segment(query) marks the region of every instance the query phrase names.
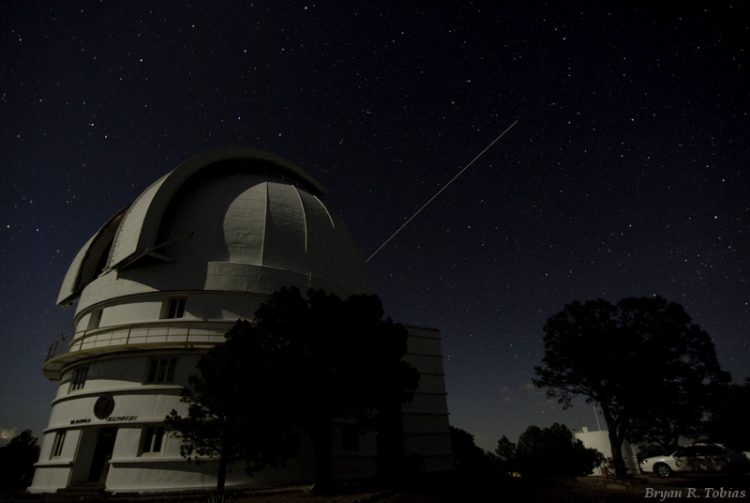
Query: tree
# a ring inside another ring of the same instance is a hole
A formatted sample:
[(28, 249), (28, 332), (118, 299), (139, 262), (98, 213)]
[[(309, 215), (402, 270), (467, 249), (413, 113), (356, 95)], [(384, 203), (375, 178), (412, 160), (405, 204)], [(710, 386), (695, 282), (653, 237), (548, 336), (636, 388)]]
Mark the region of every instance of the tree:
[(517, 468), (515, 460), (516, 445), (505, 436), (498, 440), (497, 446), (494, 452), (499, 472), (504, 476), (511, 476), (513, 472), (517, 472)]
[(575, 439), (572, 433), (566, 426), (555, 423), (548, 428), (540, 428), (536, 426), (529, 426), (521, 436), (511, 456), (513, 466), (525, 476), (544, 478), (551, 477), (571, 477), (587, 475), (603, 461), (603, 455), (595, 449), (586, 448), (579, 440)]
[(30, 485), (32, 481), (34, 472), (34, 464), (38, 458), (40, 449), (37, 443), (37, 439), (33, 436), (31, 430), (25, 430), (10, 440), (6, 446), (0, 448), (0, 488), (4, 489), (19, 490), (24, 489)]
[(258, 310), (253, 323), (239, 321), (227, 335), (226, 342), (211, 349), (198, 362), (199, 375), (191, 377), (182, 399), (190, 404), (188, 417), (183, 418), (174, 410), (166, 421), (183, 439), (183, 453), (186, 457), (211, 455), (219, 457), (219, 478), (222, 485), (228, 463), (244, 459), (250, 473), (268, 464), (279, 464), (294, 452), (295, 431), (304, 430), (311, 440), (315, 454), (316, 488), (323, 490), (332, 482), (332, 446), (335, 419), (348, 418), (363, 431), (378, 430), (378, 447), (384, 469), (398, 470), (402, 459), (400, 407), (404, 400), (410, 400), (419, 379), (418, 372), (401, 360), (406, 351), (407, 330), (383, 316), (382, 304), (375, 295), (358, 295), (344, 300), (322, 291), (309, 291), (306, 298), (295, 288), (283, 288), (271, 296)]
[(225, 343), (216, 345), (200, 357), (196, 365), (197, 374), (189, 377), (189, 384), (182, 392), (182, 401), (188, 404), (188, 415), (183, 417), (174, 409), (165, 419), (166, 426), (182, 440), (181, 453), (187, 459), (201, 463), (207, 458), (216, 458), (218, 463), (217, 492), (223, 494), (228, 466), (235, 462), (244, 462), (247, 474), (255, 473), (267, 465), (278, 466), (296, 452), (296, 440), (291, 431), (291, 424), (280, 399), (277, 379), (270, 359), (266, 358), (269, 350), (260, 338), (247, 336), (253, 329), (248, 321), (238, 321), (225, 337)]
[(496, 462), (495, 456), (485, 451), (481, 448), (475, 445), (474, 436), (468, 432), (462, 429), (450, 426), (451, 449), (453, 458), (454, 472), (465, 475), (478, 476), (480, 477), (490, 475)]
[(495, 454), (501, 461), (506, 462), (510, 461), (514, 457), (516, 449), (516, 445), (512, 442), (505, 436), (498, 440), (498, 444), (495, 450)]
[(707, 434), (712, 440), (722, 443), (728, 447), (741, 451), (750, 451), (750, 411), (750, 378), (746, 378), (744, 385), (730, 384), (720, 389), (716, 396), (716, 403), (708, 421)]
[(692, 321), (682, 306), (656, 296), (649, 298), (627, 298), (614, 305), (602, 299), (584, 302), (575, 301), (548, 319), (543, 328), (545, 349), (543, 365), (536, 367), (535, 385), (548, 388), (548, 396), (556, 398), (567, 408), (575, 397), (585, 397), (587, 402), (597, 402), (607, 423), (616, 476), (627, 477), (621, 450), (624, 440), (634, 441), (659, 438), (665, 443), (676, 441), (677, 436), (695, 431), (701, 427), (713, 389), (729, 380), (729, 375), (720, 369), (712, 340), (706, 332)]
[(283, 288), (272, 296), (256, 313), (256, 331), (264, 337), (278, 342), (277, 365), (285, 369), (287, 395), (292, 398), (291, 409), (311, 438), (315, 454), (316, 487), (324, 491), (332, 480), (332, 445), (335, 418), (350, 418), (363, 431), (378, 430), (378, 446), (381, 476), (388, 478), (396, 477), (402, 470), (403, 454), (400, 407), (402, 403), (411, 399), (419, 381), (419, 372), (402, 360), (405, 353), (408, 334), (402, 326), (384, 318), (382, 304), (376, 295), (355, 295), (344, 300), (320, 290), (311, 290), (304, 299), (297, 288)]

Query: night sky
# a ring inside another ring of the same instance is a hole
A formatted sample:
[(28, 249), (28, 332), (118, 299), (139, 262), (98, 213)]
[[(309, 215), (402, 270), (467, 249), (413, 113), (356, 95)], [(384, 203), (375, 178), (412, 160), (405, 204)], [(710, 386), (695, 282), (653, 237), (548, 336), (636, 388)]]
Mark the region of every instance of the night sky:
[(60, 283), (76, 251), (111, 215), (128, 204), (154, 180), (200, 150), (237, 143), (271, 151), (298, 163), (329, 189), (324, 201), (345, 221), (366, 256), (515, 119), (520, 122), (369, 263), (373, 286), (393, 319), (442, 329), (450, 422), (475, 434), (478, 445), (491, 450), (503, 434), (514, 440), (528, 426), (563, 422), (572, 428), (597, 427), (592, 407), (582, 403), (565, 412), (530, 385), (534, 366), (541, 362), (543, 321), (570, 301), (659, 294), (678, 302), (713, 336), (721, 364), (739, 381), (750, 375), (750, 148), (749, 9), (743, 2), (501, 2), (372, 2), (90, 2), (0, 2), (0, 258), (4, 261), (0, 278), (0, 431), (44, 430), (56, 385), (43, 378), (41, 368), (49, 343), (72, 330), (73, 309), (54, 305)]

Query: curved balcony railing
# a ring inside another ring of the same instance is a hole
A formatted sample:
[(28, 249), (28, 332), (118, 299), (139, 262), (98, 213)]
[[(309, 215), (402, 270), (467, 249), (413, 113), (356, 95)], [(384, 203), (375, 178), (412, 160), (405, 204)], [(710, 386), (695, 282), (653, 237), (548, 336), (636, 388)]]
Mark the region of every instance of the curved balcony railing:
[(152, 344), (200, 345), (214, 344), (218, 342), (222, 342), (225, 334), (232, 326), (234, 322), (224, 321), (219, 322), (195, 321), (171, 321), (147, 322), (105, 327), (77, 332), (66, 336), (62, 336), (49, 346), (45, 362), (68, 353), (118, 346), (142, 346)]

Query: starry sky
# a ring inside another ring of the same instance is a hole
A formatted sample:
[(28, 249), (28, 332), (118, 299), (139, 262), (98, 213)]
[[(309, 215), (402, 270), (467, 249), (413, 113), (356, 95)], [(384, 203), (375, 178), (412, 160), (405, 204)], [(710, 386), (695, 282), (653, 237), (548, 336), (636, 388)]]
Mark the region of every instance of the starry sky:
[(76, 251), (111, 215), (128, 204), (155, 179), (198, 151), (237, 143), (272, 151), (301, 165), (329, 189), (324, 201), (344, 220), (367, 256), (512, 121), (520, 122), (370, 262), (373, 288), (394, 320), (441, 328), (451, 423), (474, 434), (479, 445), (491, 450), (503, 434), (514, 440), (529, 424), (597, 428), (592, 407), (581, 403), (566, 412), (529, 384), (542, 357), (542, 324), (571, 300), (659, 294), (678, 302), (713, 336), (721, 364), (738, 382), (750, 375), (750, 148), (748, 50), (750, 10), (745, 2), (670, 2), (536, 1), (480, 2), (264, 1), (246, 2), (46, 1), (0, 2), (0, 256), (4, 265), (0, 274), (0, 437), (31, 427), (39, 435), (46, 425), (55, 387), (40, 371), (49, 343), (72, 330), (72, 309), (55, 306), (59, 285)]

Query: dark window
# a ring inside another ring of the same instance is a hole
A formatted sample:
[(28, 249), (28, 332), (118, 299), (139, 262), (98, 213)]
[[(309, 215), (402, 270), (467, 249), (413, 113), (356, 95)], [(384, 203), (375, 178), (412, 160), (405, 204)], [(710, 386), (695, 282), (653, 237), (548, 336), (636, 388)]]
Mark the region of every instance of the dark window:
[(359, 433), (356, 425), (350, 424), (343, 424), (341, 429), (342, 433), (342, 451), (359, 452)]
[(65, 438), (65, 431), (55, 432), (55, 437), (53, 443), (50, 457), (58, 457), (61, 455), (64, 442)]
[(705, 446), (701, 448), (699, 455), (706, 456), (720, 456), (725, 454), (725, 450), (718, 446)]
[(186, 301), (186, 297), (175, 297), (167, 299), (164, 309), (162, 317), (164, 319), (172, 319), (181, 318), (184, 316)]
[(75, 369), (73, 375), (70, 385), (69, 392), (81, 389), (84, 387), (86, 381), (89, 368), (88, 365), (84, 367), (80, 367)]
[(142, 444), (141, 453), (156, 453), (161, 452), (163, 443), (164, 431), (165, 433), (164, 427), (146, 427), (143, 431)]
[(87, 328), (89, 330), (99, 328), (102, 314), (102, 310), (100, 309), (91, 312)]
[(698, 448), (691, 446), (689, 447), (681, 448), (675, 453), (674, 457), (693, 457), (698, 455)]
[(177, 358), (150, 358), (149, 370), (147, 378), (147, 383), (160, 383), (173, 382)]

